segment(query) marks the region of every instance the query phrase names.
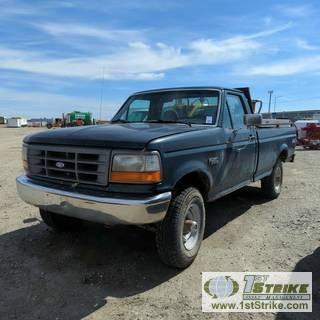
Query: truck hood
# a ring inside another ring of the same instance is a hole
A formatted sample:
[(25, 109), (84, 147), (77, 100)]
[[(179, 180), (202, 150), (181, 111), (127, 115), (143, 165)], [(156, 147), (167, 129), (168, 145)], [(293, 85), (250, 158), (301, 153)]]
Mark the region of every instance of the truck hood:
[(170, 124), (148, 123), (129, 123), (125, 124), (113, 124), (97, 126), (77, 127), (61, 129), (54, 129), (33, 134), (26, 137), (23, 142), (33, 144), (71, 145), (76, 146), (99, 147), (116, 148), (142, 149), (151, 141), (158, 138), (193, 131), (197, 131), (206, 129), (206, 127), (197, 126), (193, 127), (182, 124)]

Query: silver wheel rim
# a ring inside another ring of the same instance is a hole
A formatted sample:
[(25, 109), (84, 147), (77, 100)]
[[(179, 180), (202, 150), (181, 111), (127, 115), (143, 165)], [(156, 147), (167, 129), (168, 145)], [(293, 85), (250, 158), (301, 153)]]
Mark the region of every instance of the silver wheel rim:
[(274, 176), (274, 184), (275, 190), (278, 194), (281, 190), (282, 180), (282, 172), (281, 167), (278, 166), (275, 171)]
[(188, 208), (187, 214), (186, 214), (184, 223), (182, 236), (183, 244), (186, 250), (190, 251), (191, 250), (197, 245), (200, 233), (201, 227), (201, 209), (198, 204), (197, 205), (194, 201)]

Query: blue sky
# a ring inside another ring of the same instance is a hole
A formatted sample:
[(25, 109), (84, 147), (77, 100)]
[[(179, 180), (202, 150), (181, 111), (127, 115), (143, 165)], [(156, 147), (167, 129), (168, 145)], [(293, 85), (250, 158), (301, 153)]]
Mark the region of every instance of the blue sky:
[[(59, 116), (63, 112), (75, 110), (92, 111), (95, 117), (99, 117), (101, 93), (103, 94), (102, 113), (103, 118), (110, 118), (130, 93), (146, 89), (164, 87), (213, 85), (230, 87), (249, 86), (254, 97), (264, 100), (264, 111), (267, 107), (268, 90), (272, 89), (277, 99), (277, 111), (313, 108), (320, 109), (319, 81), (320, 77), (320, 6), (318, 1), (233, 1), (229, 0), (199, 1), (162, 0), (80, 1), (0, 0), (0, 115), (33, 117), (44, 116)], [(106, 78), (103, 84), (102, 75)]]

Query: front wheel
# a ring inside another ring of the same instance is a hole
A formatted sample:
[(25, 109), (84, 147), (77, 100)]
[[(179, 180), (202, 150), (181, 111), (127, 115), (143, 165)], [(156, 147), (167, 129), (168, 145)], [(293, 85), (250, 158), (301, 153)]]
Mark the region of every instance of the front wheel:
[(261, 186), (263, 194), (266, 198), (273, 199), (275, 199), (280, 195), (282, 187), (283, 177), (283, 168), (281, 160), (279, 159), (275, 165), (270, 176), (266, 177), (261, 180)]
[(168, 210), (166, 216), (157, 229), (156, 240), (157, 247), (160, 258), (166, 264), (178, 268), (185, 268), (191, 264), (197, 255), (203, 238), (205, 223), (205, 208), (203, 199), (201, 194), (195, 187), (188, 187), (177, 194), (172, 200)]

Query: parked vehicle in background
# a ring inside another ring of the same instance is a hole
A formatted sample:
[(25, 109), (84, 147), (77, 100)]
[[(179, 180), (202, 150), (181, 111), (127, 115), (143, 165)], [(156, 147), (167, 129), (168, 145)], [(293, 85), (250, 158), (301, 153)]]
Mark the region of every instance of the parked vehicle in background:
[(253, 113), (249, 91), (214, 87), (151, 90), (137, 93), (129, 97), (109, 125), (66, 129), (37, 133), (25, 138), (23, 146), (23, 163), (26, 174), (17, 178), (17, 187), (21, 198), (28, 203), (38, 207), (43, 221), (52, 228), (59, 230), (73, 230), (81, 226), (83, 219), (108, 225), (121, 224), (143, 225), (155, 231), (157, 248), (162, 262), (174, 267), (184, 268), (191, 264), (199, 251), (205, 228), (205, 204), (261, 179), (262, 195), (275, 200), (281, 192), (283, 177), (283, 162), (293, 161), (296, 141), (296, 129), (288, 122), (263, 122), (261, 115)]
[(310, 119), (308, 120), (299, 120), (295, 122), (295, 125), (297, 129), (297, 143), (298, 145), (302, 145), (305, 143), (303, 142), (305, 139), (307, 134), (307, 130), (304, 130), (307, 128), (308, 124), (320, 124), (320, 121), (316, 119)]
[(53, 119), (52, 120), (52, 121), (47, 123), (47, 127), (48, 129), (55, 128), (60, 128), (64, 126), (64, 123), (62, 118), (55, 118)]
[(64, 122), (65, 126), (69, 127), (70, 126), (75, 126), (92, 125), (93, 123), (92, 118), (92, 114), (89, 112), (84, 112), (74, 111), (65, 115), (64, 116)]
[(50, 123), (48, 123), (47, 128), (50, 129), (53, 127), (68, 127), (81, 126), (90, 125), (94, 124), (94, 120), (92, 118), (92, 114), (89, 112), (83, 112), (76, 111), (65, 114), (62, 115), (62, 118), (56, 118)]
[(305, 148), (316, 149), (320, 149), (320, 123), (307, 123), (305, 127), (301, 128), (300, 133), (298, 137), (299, 144), (303, 146)]

